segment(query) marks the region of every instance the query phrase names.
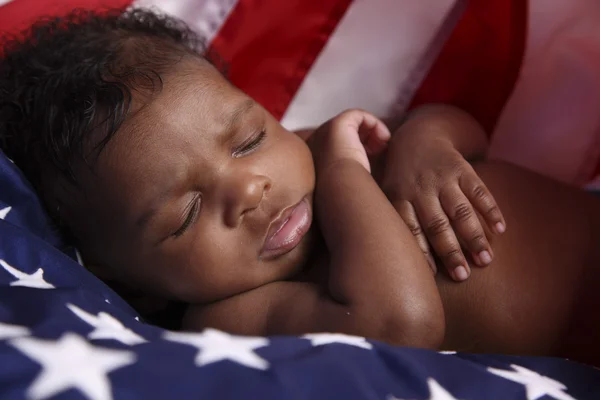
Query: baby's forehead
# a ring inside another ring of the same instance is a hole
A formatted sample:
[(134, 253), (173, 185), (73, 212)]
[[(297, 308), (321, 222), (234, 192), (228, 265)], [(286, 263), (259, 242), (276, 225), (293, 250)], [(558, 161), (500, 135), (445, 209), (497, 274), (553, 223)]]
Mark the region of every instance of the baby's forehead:
[(211, 65), (207, 62), (200, 62), (192, 61), (186, 63), (182, 62), (162, 77), (162, 84), (160, 90), (153, 92), (151, 96), (133, 96), (133, 112), (123, 125), (122, 130), (128, 132), (127, 136), (138, 136), (142, 138), (152, 129), (185, 128), (201, 133), (210, 133), (211, 128), (217, 129), (230, 124), (230, 120), (238, 113), (238, 109), (252, 100), (231, 84)]
[(134, 196), (141, 191), (151, 191), (151, 187), (162, 187), (185, 179), (185, 164), (194, 159), (198, 164), (215, 152), (220, 139), (231, 126), (232, 120), (242, 117), (255, 107), (255, 103), (228, 82), (212, 67), (188, 68), (164, 76), (162, 91), (149, 99), (133, 99), (138, 102), (132, 113), (125, 121), (117, 133), (108, 143), (102, 152), (95, 167), (101, 179), (112, 182), (114, 186), (123, 186), (124, 193)]

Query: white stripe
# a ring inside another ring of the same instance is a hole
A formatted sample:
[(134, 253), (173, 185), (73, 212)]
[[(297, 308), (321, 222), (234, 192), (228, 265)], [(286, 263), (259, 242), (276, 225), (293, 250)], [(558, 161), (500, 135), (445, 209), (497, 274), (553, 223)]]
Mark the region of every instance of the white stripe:
[(432, 62), (424, 59), (425, 55), (435, 59), (437, 53), (430, 52), (432, 47), (442, 48), (451, 30), (444, 37), (438, 34), (448, 22), (453, 10), (465, 6), (463, 0), (355, 0), (348, 10), (308, 74), (281, 121), (289, 130), (316, 126), (347, 108), (362, 108), (381, 116), (386, 116), (403, 108), (413, 95)]
[(13, 1), (14, 0), (0, 0), (0, 7), (9, 3)]
[(176, 17), (184, 21), (193, 29), (205, 38), (207, 46), (211, 42), (224, 23), (231, 12), (237, 4), (238, 0), (136, 0), (131, 7), (153, 7), (165, 13)]

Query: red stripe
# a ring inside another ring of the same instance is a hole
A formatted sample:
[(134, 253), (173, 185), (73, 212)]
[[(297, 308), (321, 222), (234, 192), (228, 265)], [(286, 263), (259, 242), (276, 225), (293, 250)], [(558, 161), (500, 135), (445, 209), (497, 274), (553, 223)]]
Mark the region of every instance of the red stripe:
[(60, 1), (36, 0), (14, 0), (0, 8), (0, 34), (11, 33), (17, 33), (26, 28), (37, 19), (43, 16), (51, 16), (64, 14), (76, 8), (95, 9), (124, 8), (131, 4), (133, 0), (64, 0)]
[(295, 0), (240, 0), (213, 41), (209, 51), (219, 55), (229, 67), (229, 77), (232, 82), (261, 104), (277, 118), (281, 118), (310, 68), (350, 4), (352, 0), (323, 0), (317, 1)]
[(528, 9), (526, 0), (470, 0), (468, 7), (429, 73), (414, 98), (410, 108), (426, 103), (447, 103), (461, 107), (475, 116), (488, 132), (492, 131), (508, 98), (514, 88), (521, 66), (525, 48)]

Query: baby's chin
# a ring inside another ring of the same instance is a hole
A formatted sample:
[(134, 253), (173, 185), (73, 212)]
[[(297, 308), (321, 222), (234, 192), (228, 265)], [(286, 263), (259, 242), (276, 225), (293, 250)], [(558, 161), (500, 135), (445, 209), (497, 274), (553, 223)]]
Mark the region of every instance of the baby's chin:
[[(226, 299), (261, 287), (270, 283), (294, 280), (313, 264), (316, 246), (317, 231), (312, 227), (304, 236), (299, 244), (291, 251), (274, 259), (268, 260), (250, 260), (244, 265), (253, 264), (251, 269), (238, 271), (238, 279), (231, 280), (231, 274), (226, 277), (220, 273), (214, 280), (207, 280), (205, 275), (202, 279), (197, 280), (193, 277), (177, 283), (171, 286), (171, 290), (167, 290), (168, 293), (160, 293), (159, 296), (176, 301), (192, 304), (206, 304)], [(224, 270), (225, 266), (216, 269)]]

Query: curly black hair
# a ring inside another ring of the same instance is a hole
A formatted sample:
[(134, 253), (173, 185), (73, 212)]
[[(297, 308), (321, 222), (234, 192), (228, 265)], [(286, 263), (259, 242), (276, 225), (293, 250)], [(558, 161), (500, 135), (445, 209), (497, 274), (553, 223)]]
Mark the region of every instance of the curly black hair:
[[(63, 177), (73, 185), (77, 185), (73, 164), (76, 159), (87, 161), (93, 152), (98, 153), (117, 131), (130, 112), (133, 91), (161, 90), (162, 84), (161, 74), (185, 55), (203, 57), (205, 49), (203, 40), (181, 21), (158, 13), (152, 10), (133, 9), (98, 12), (76, 10), (65, 16), (42, 19), (20, 34), (0, 40), (0, 99), (0, 147), (21, 169), (48, 206), (42, 185), (48, 170)], [(86, 155), (91, 134), (100, 139)]]

